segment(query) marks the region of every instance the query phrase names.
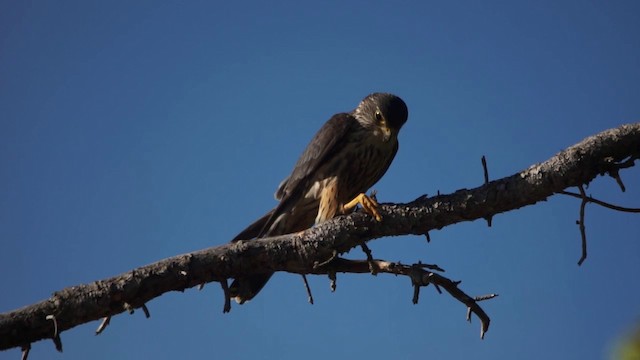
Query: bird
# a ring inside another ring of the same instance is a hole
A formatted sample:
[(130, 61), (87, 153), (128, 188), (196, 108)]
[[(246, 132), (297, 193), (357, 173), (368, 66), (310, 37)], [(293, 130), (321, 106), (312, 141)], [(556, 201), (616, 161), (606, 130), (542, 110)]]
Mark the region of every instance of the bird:
[[(250, 225), (233, 238), (232, 242), (300, 232), (339, 215), (350, 213), (359, 205), (379, 222), (381, 218), (375, 198), (365, 194), (387, 171), (399, 148), (398, 137), (399, 131), (408, 119), (408, 107), (401, 98), (389, 93), (372, 93), (364, 98), (353, 111), (334, 114), (317, 132), (297, 161), (290, 175), (281, 182), (275, 193), (275, 197), (279, 202), (275, 207)], [(255, 297), (274, 273), (264, 273), (235, 278), (229, 289), (229, 296), (241, 304)]]

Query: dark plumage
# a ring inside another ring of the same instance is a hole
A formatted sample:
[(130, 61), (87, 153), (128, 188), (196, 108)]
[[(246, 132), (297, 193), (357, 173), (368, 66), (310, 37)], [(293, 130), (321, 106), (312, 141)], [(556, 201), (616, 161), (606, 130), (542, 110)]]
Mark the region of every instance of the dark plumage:
[[(408, 111), (405, 103), (397, 96), (385, 93), (374, 93), (363, 99), (355, 110), (349, 113), (340, 113), (335, 115), (325, 123), (308, 145), (297, 162), (292, 172), (280, 185), (275, 194), (276, 199), (280, 201), (277, 206), (237, 235), (232, 241), (243, 240), (298, 232), (351, 210), (355, 204), (354, 199), (365, 192), (382, 177), (390, 165), (398, 149), (397, 134), (408, 118)], [(230, 288), (231, 296), (241, 303), (254, 297), (273, 274), (262, 274), (234, 280)], [(374, 206), (363, 204), (365, 209), (380, 219)]]

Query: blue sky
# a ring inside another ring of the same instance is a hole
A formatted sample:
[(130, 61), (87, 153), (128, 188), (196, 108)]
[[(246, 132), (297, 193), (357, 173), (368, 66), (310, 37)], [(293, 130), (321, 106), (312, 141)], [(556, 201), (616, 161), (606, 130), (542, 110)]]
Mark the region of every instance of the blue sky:
[[(275, 204), (272, 195), (316, 130), (334, 113), (353, 109), (368, 92), (394, 92), (407, 102), (411, 115), (400, 135), (401, 149), (386, 176), (375, 186), (382, 202), (406, 202), (422, 195), (476, 187), (482, 183), (481, 155), (487, 155), (491, 178), (505, 177), (551, 156), (591, 134), (637, 120), (640, 114), (640, 3), (633, 1), (543, 1), (395, 2), (359, 1), (306, 4), (299, 2), (183, 2), (3, 1), (0, 5), (0, 249), (1, 286), (0, 311), (8, 311), (41, 300), (60, 288), (109, 277), (167, 257), (224, 243)], [(173, 358), (181, 357), (310, 359), (355, 357), (536, 359), (543, 358), (606, 358), (618, 339), (635, 326), (639, 320), (640, 224), (638, 216), (587, 206), (588, 259), (582, 267), (575, 265), (579, 257), (578, 200), (556, 196), (538, 205), (495, 217), (491, 229), (483, 221), (461, 224), (432, 232), (430, 245), (421, 236), (380, 239), (369, 244), (376, 257), (396, 261), (437, 263), (471, 295), (499, 292), (500, 298), (482, 304), (493, 320), (485, 341), (479, 340), (479, 323), (465, 323), (465, 308), (450, 297), (425, 289), (419, 305), (412, 305), (409, 280), (391, 276), (341, 275), (336, 293), (330, 293), (326, 277), (311, 277), (316, 304), (308, 305), (299, 275), (277, 274), (256, 300), (222, 315), (223, 296), (217, 285), (164, 295), (148, 304), (152, 317), (147, 321), (141, 313), (117, 316), (102, 336), (93, 336), (97, 321), (62, 333), (64, 355), (58, 356), (49, 341), (34, 344), (32, 358), (96, 359)], [(613, 180), (601, 177), (589, 186), (589, 194), (625, 206), (640, 206), (640, 172), (633, 168), (622, 173), (628, 189), (623, 195)], [(0, 353), (0, 358), (18, 358), (18, 349)], [(363, 258), (356, 250), (349, 256)]]

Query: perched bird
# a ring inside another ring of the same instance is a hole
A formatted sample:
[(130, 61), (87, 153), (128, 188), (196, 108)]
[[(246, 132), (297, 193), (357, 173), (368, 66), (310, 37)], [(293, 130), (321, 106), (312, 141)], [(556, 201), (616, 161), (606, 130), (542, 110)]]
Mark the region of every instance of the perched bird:
[[(324, 124), (308, 145), (297, 162), (292, 172), (278, 187), (274, 197), (279, 201), (277, 206), (237, 235), (232, 241), (245, 240), (280, 235), (302, 231), (336, 216), (350, 212), (359, 204), (367, 212), (380, 221), (381, 217), (377, 210), (377, 202), (364, 193), (384, 175), (393, 160), (398, 149), (398, 132), (408, 118), (408, 109), (403, 100), (394, 95), (386, 93), (374, 93), (364, 98), (353, 112), (336, 114)], [(273, 273), (267, 273), (238, 278), (230, 285), (230, 294), (239, 304), (251, 299), (262, 289)]]

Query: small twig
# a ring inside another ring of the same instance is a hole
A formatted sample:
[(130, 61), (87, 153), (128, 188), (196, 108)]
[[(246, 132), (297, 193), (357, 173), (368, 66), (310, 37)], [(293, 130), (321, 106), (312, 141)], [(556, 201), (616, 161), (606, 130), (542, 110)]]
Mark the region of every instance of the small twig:
[(586, 204), (590, 202), (612, 210), (631, 213), (640, 213), (640, 208), (629, 208), (611, 204), (594, 198), (591, 196), (587, 196), (585, 192), (584, 188), (581, 184), (578, 188), (580, 192), (579, 194), (563, 190), (558, 193), (581, 199), (580, 212), (580, 219), (576, 222), (579, 226), (581, 235), (581, 243), (582, 251), (581, 256), (578, 262), (579, 267), (586, 260), (587, 254), (586, 228), (585, 225), (585, 210)]
[(419, 261), (418, 264), (414, 264), (413, 266), (419, 267), (419, 268), (432, 270), (441, 272), (445, 272), (445, 270), (437, 265), (438, 264), (425, 264)]
[(61, 340), (59, 333), (57, 336), (53, 338), (53, 340), (55, 347), (58, 352), (63, 352), (63, 348)]
[(21, 360), (27, 360), (28, 358), (31, 347), (31, 344), (26, 344), (28, 345), (22, 346), (22, 349)]
[(427, 242), (428, 243), (432, 242), (431, 241), (429, 232), (427, 231), (425, 234)]
[[(484, 179), (484, 183), (485, 185), (489, 183), (489, 176), (486, 158), (484, 155), (481, 158), (482, 165), (483, 169)], [(490, 215), (484, 218), (487, 222), (488, 227), (492, 227), (492, 216)]]
[(425, 271), (420, 268), (420, 263), (417, 265), (410, 266), (410, 270), (408, 274), (411, 280), (413, 288), (413, 293), (412, 302), (415, 306), (419, 302), (420, 288), (422, 286), (427, 286), (429, 281), (424, 281), (423, 275)]
[(622, 192), (625, 192), (626, 190), (625, 186), (623, 182), (619, 173), (619, 171), (616, 167), (616, 169), (612, 170), (609, 171), (609, 175), (615, 179), (620, 188)]
[(615, 164), (615, 167), (618, 169), (624, 169), (632, 167), (635, 165), (635, 161), (637, 158), (638, 157), (628, 157), (626, 160)]
[(55, 347), (57, 351), (62, 352), (62, 350), (63, 352), (61, 339), (58, 330), (58, 326), (56, 318), (54, 315), (51, 314), (46, 316), (47, 321), (48, 320), (52, 320), (54, 324), (54, 334), (52, 339), (54, 343)]
[(630, 157), (626, 160), (618, 163), (614, 163), (614, 158), (606, 158), (605, 160), (611, 168), (607, 172), (611, 177), (615, 179), (620, 188), (622, 192), (625, 192), (626, 190), (625, 186), (620, 176), (619, 171), (621, 169), (625, 169), (634, 166), (636, 158), (634, 157)]
[(413, 294), (412, 301), (413, 305), (418, 304), (419, 300), (420, 291), (420, 287), (425, 286), (429, 286), (430, 282), (431, 273), (427, 272), (427, 273), (422, 269), (424, 264), (419, 263), (411, 266), (408, 274), (411, 280), (413, 288)]
[(302, 274), (302, 277), (305, 287), (308, 297), (308, 302), (313, 305), (314, 304), (314, 300), (312, 294), (307, 278), (305, 274)]
[(230, 293), (227, 279), (223, 279), (220, 283), (223, 291), (224, 297), (224, 302), (223, 313), (227, 313), (230, 312), (231, 308), (231, 304)]
[(578, 224), (580, 229), (581, 237), (581, 242), (582, 252), (581, 257), (578, 262), (579, 267), (586, 260), (587, 254), (587, 248), (585, 220), (585, 208), (588, 201), (584, 188), (581, 184), (578, 188), (579, 188), (580, 194), (582, 196), (582, 200), (580, 208), (580, 218)]
[[(474, 297), (474, 300), (477, 302), (488, 300), (492, 299), (498, 296), (498, 294), (492, 293), (493, 294), (488, 294)], [(467, 321), (471, 323), (471, 314), (472, 312), (471, 307), (467, 307), (467, 312), (466, 317)]]
[(370, 249), (366, 244), (367, 243), (363, 242), (360, 245), (362, 249), (363, 252), (365, 253), (371, 274), (375, 276), (377, 275), (378, 271), (375, 265), (371, 250)]
[(336, 292), (335, 291), (337, 287), (337, 276), (335, 271), (331, 271), (333, 272), (328, 272), (328, 276), (330, 280), (330, 288), (332, 292)]
[(313, 266), (313, 269), (316, 269), (324, 266), (328, 264), (332, 261), (337, 257), (338, 253), (336, 250), (333, 250), (331, 257), (325, 261), (321, 263), (315, 262)]
[[(474, 297), (474, 300), (477, 302), (488, 300), (492, 299), (498, 296), (498, 294), (485, 294), (487, 295), (478, 296)], [(466, 320), (471, 323), (471, 314), (472, 312), (471, 307), (467, 307)]]
[(482, 167), (483, 165), (484, 178), (484, 182), (486, 185), (489, 181), (489, 177), (487, 165), (486, 158), (484, 155), (481, 157)]
[(470, 297), (458, 288), (460, 281), (455, 282), (442, 277), (436, 273), (432, 273), (434, 278), (432, 282), (440, 284), (447, 292), (470, 308), (472, 312), (477, 315), (481, 322), (481, 339), (484, 339), (484, 334), (488, 331), (490, 320), (484, 311), (473, 298)]
[[(481, 322), (481, 338), (483, 338), (489, 327), (490, 322), (489, 318), (482, 308), (478, 305), (478, 301), (464, 293), (458, 286), (462, 282), (448, 279), (436, 273), (425, 271), (414, 265), (403, 269), (403, 274), (410, 276), (414, 290), (413, 300), (415, 304), (418, 299), (420, 286), (426, 286), (431, 283), (438, 289), (442, 287), (452, 296), (464, 304), (469, 308), (467, 317), (470, 318), (470, 313), (476, 314)], [(487, 296), (479, 297), (485, 300), (496, 296)], [(381, 266), (383, 272), (387, 267)], [(398, 271), (396, 268), (394, 271)]]
[(640, 208), (632, 208), (624, 207), (608, 203), (597, 199), (590, 196), (583, 197), (582, 195), (564, 190), (557, 193), (570, 196), (584, 200), (585, 198), (589, 202), (596, 204), (609, 209), (622, 212), (635, 213), (640, 213)]
[(48, 320), (52, 320), (54, 325), (54, 334), (53, 336), (54, 338), (58, 336), (58, 328), (57, 321), (54, 315), (50, 314), (51, 315), (47, 315), (46, 318)]
[(413, 294), (412, 303), (415, 304), (413, 305), (418, 304), (420, 291), (420, 286), (416, 284), (413, 284)]
[(434, 284), (434, 286), (436, 290), (439, 294), (442, 294), (442, 290), (441, 290), (439, 285), (438, 284)]
[(106, 316), (108, 317), (104, 317), (95, 332), (95, 335), (98, 335), (102, 333), (110, 323), (111, 317), (112, 316)]
[(150, 318), (150, 313), (146, 305), (147, 304), (142, 304), (142, 306), (141, 307), (146, 318)]
[(476, 302), (489, 300), (499, 296), (499, 294), (493, 293), (492, 294), (488, 294), (474, 297), (474, 299)]

